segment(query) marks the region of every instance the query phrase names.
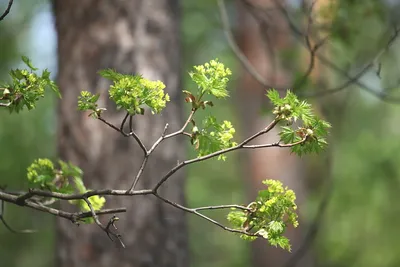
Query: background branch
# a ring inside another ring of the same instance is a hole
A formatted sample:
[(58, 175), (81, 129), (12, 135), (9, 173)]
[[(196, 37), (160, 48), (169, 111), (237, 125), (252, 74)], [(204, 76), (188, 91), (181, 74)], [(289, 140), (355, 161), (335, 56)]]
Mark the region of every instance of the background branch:
[(8, 5), (5, 11), (4, 12), (0, 17), (0, 21), (4, 19), (9, 13), (13, 4), (13, 0), (9, 0)]
[[(277, 8), (285, 17), (288, 24), (295, 36), (299, 41), (310, 53), (310, 60), (306, 71), (300, 80), (293, 85), (288, 85), (283, 88), (269, 83), (257, 71), (248, 59), (243, 53), (237, 45), (233, 37), (225, 5), (224, 0), (218, 0), (218, 5), (223, 29), (229, 46), (242, 65), (251, 76), (261, 85), (267, 89), (274, 88), (278, 90), (286, 90), (293, 87), (294, 89), (302, 85), (312, 72), (316, 58), (332, 70), (344, 77), (347, 80), (342, 84), (336, 87), (314, 92), (297, 92), (297, 95), (304, 97), (321, 97), (339, 92), (353, 85), (357, 85), (361, 89), (388, 103), (400, 103), (400, 97), (392, 96), (377, 89), (374, 89), (362, 82), (360, 80), (376, 63), (384, 53), (388, 51), (398, 37), (399, 33), (399, 28), (395, 25), (392, 35), (385, 46), (356, 74), (352, 75), (338, 66), (327, 58), (317, 52), (318, 48), (327, 40), (325, 39), (317, 41), (317, 45), (311, 46), (310, 39), (311, 34), (310, 25), (310, 20), (309, 23), (307, 33), (303, 33), (292, 21), (289, 13), (284, 6), (280, 2), (275, 0)], [(241, 0), (261, 26), (266, 24), (264, 22), (265, 18), (257, 14), (263, 12), (265, 16), (268, 10), (247, 0)], [(393, 88), (387, 88), (384, 90), (389, 90)], [(310, 19), (311, 13), (308, 18)]]

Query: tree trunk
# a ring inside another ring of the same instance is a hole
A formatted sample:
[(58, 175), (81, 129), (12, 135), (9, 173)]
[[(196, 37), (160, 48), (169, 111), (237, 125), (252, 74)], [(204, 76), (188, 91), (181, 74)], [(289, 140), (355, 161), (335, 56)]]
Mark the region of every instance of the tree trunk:
[[(239, 24), (238, 31), (238, 43), (241, 49), (255, 69), (273, 86), (280, 88), (284, 87), (291, 83), (292, 78), (280, 62), (278, 54), (292, 45), (290, 37), (291, 33), (285, 19), (276, 8), (274, 0), (248, 0), (251, 4), (258, 7), (258, 12), (262, 9), (269, 13), (266, 17), (265, 25), (260, 25), (244, 5), (242, 1), (238, 1)], [(245, 154), (244, 176), (248, 189), (249, 200), (254, 199), (257, 193), (263, 186), (261, 181), (267, 179), (274, 179), (281, 180), (284, 185), (294, 190), (297, 196), (297, 202), (301, 208), (306, 196), (306, 189), (304, 181), (304, 170), (300, 158), (290, 153), (289, 149), (274, 148), (254, 151)], [(262, 109), (267, 108), (271, 110), (266, 97), (266, 88), (256, 81), (248, 71), (243, 68), (238, 85), (238, 103), (242, 123), (242, 133), (245, 137), (264, 128), (274, 118), (271, 116), (260, 116)], [(262, 240), (256, 240), (252, 245), (252, 252), (253, 266), (262, 267), (268, 266), (279, 267), (283, 266), (291, 256), (291, 254), (279, 248), (268, 247)], [(307, 228), (300, 221), (300, 227), (296, 229), (289, 228), (287, 234), (294, 252), (299, 247), (302, 241), (304, 232)], [(268, 134), (257, 139), (257, 144), (272, 143), (279, 140), (277, 127)], [(297, 266), (303, 266), (312, 267), (313, 265), (310, 257), (306, 257)]]
[[(180, 88), (180, 49), (179, 30), (180, 9), (178, 0), (140, 0), (132, 1), (94, 0), (76, 1), (54, 0), (54, 7), (58, 37), (58, 54), (59, 58), (58, 81), (63, 97), (58, 109), (58, 151), (61, 159), (70, 161), (82, 168), (84, 172), (84, 181), (90, 189), (108, 188), (117, 189), (128, 189), (139, 168), (143, 154), (132, 138), (126, 138), (99, 121), (77, 111), (77, 97), (81, 89), (101, 93), (99, 105), (108, 108), (103, 117), (118, 126), (125, 114), (116, 111), (112, 104), (108, 99), (107, 90), (109, 83), (96, 74), (99, 69), (112, 68), (124, 73), (142, 74), (145, 78), (164, 81), (171, 99), (162, 115), (152, 116), (148, 110), (144, 116), (134, 116), (134, 130), (149, 147), (161, 134), (166, 123), (169, 122), (169, 129), (176, 129), (183, 124)], [(187, 238), (185, 216), (183, 212), (166, 205), (152, 196), (141, 197), (107, 197), (106, 207), (127, 207), (127, 213), (120, 216), (117, 226), (127, 248), (123, 249), (110, 241), (106, 235), (95, 225), (82, 225), (78, 227), (65, 220), (58, 220), (57, 251), (57, 266), (64, 267), (138, 266), (179, 267), (188, 265)], [(164, 142), (152, 157), (137, 189), (151, 187), (171, 168), (184, 156), (184, 149), (177, 139)], [(160, 192), (163, 196), (184, 204), (184, 175), (180, 171), (164, 185)], [(106, 224), (109, 217), (101, 217)], [(62, 208), (67, 208), (69, 203), (63, 203)]]

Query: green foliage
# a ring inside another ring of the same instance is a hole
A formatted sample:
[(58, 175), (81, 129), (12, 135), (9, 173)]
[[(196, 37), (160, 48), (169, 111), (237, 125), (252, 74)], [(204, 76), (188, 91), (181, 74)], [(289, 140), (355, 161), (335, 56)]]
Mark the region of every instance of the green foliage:
[(107, 110), (104, 108), (98, 108), (98, 106), (97, 102), (100, 96), (100, 94), (96, 94), (94, 95), (90, 92), (86, 91), (82, 91), (80, 96), (78, 96), (78, 109), (82, 111), (92, 111), (89, 116), (94, 117), (92, 118), (97, 118), (101, 115), (102, 111)]
[[(27, 176), (29, 181), (34, 185), (40, 188), (49, 190), (55, 192), (71, 194), (77, 192), (82, 194), (88, 191), (85, 186), (82, 179), (83, 173), (81, 169), (73, 164), (62, 161), (58, 161), (59, 165), (59, 169), (56, 169), (53, 163), (48, 159), (37, 159), (28, 167)], [(89, 198), (89, 200), (95, 210), (99, 210), (105, 205), (105, 197), (93, 196)], [(90, 211), (90, 208), (84, 200), (71, 200), (70, 203), (73, 204), (78, 205), (82, 211)], [(92, 218), (88, 218), (83, 221), (89, 223), (93, 222)]]
[[(196, 126), (193, 127), (192, 134), (191, 142), (195, 147), (198, 152), (199, 157), (213, 153), (220, 150), (229, 148), (238, 144), (236, 142), (232, 141), (235, 130), (232, 125), (230, 121), (225, 121), (221, 124), (218, 123), (216, 118), (212, 116), (208, 116), (203, 122), (203, 126), (201, 130)], [(225, 160), (227, 156), (222, 154), (217, 158), (220, 160)]]
[(297, 216), (296, 211), (297, 207), (295, 203), (296, 196), (294, 192), (286, 187), (284, 188), (280, 181), (272, 180), (266, 180), (262, 182), (267, 185), (267, 189), (259, 191), (256, 201), (249, 204), (248, 207), (251, 211), (245, 210), (239, 210), (235, 209), (229, 213), (227, 217), (230, 222), (236, 229), (245, 231), (248, 234), (242, 234), (241, 238), (252, 241), (258, 237), (262, 237), (268, 240), (269, 243), (274, 246), (279, 246), (284, 249), (290, 251), (290, 244), (288, 239), (283, 235), (286, 229), (289, 225), (298, 226)]
[(196, 83), (198, 87), (196, 95), (189, 91), (183, 90), (186, 95), (185, 101), (192, 103), (192, 110), (196, 110), (200, 108), (205, 109), (206, 106), (213, 106), (213, 103), (210, 101), (203, 101), (202, 98), (205, 94), (210, 94), (218, 98), (225, 98), (229, 96), (227, 89), (227, 85), (229, 81), (229, 77), (232, 74), (229, 68), (225, 68), (225, 66), (216, 59), (202, 65), (194, 66), (194, 72), (189, 72), (189, 76), (191, 77), (192, 81)]
[[(105, 198), (97, 195), (93, 196), (88, 199), (92, 205), (92, 206), (94, 210), (99, 210), (104, 206), (105, 202)], [(85, 186), (82, 179), (78, 176), (74, 176), (75, 180), (75, 185), (78, 192), (82, 194), (87, 192), (88, 191)], [(79, 205), (80, 209), (84, 211), (90, 211), (90, 208), (84, 200), (80, 200), (78, 201), (71, 201), (71, 203)]]
[[(267, 239), (270, 244), (290, 250), (289, 240), (283, 235), (288, 225), (298, 226), (294, 191), (284, 188), (279, 181), (266, 180), (267, 189), (259, 192), (257, 199), (244, 210), (235, 210), (228, 214), (228, 220), (238, 229), (245, 233), (240, 237), (247, 240), (253, 240), (260, 236)], [(277, 121), (283, 121), (290, 125), (299, 120), (303, 125), (296, 130), (284, 125), (280, 134), (281, 141), (287, 144), (292, 144), (292, 151), (300, 155), (310, 152), (317, 152), (326, 145), (325, 136), (330, 125), (316, 117), (313, 113), (309, 104), (304, 101), (299, 101), (295, 95), (289, 91), (285, 97), (281, 98), (276, 90), (270, 90), (267, 94), (275, 107), (273, 112), (276, 116)], [(110, 99), (116, 103), (117, 108), (126, 110), (130, 115), (143, 114), (145, 105), (151, 108), (153, 113), (158, 113), (164, 108), (170, 97), (163, 92), (165, 85), (159, 81), (150, 81), (138, 76), (121, 74), (109, 69), (98, 72), (102, 76), (114, 82), (109, 89)], [(88, 192), (82, 180), (83, 171), (70, 163), (59, 161), (60, 168), (56, 169), (51, 161), (46, 159), (38, 159), (28, 169), (28, 179), (33, 183), (41, 187), (55, 192), (70, 193), (78, 192), (82, 194)], [(213, 106), (212, 102), (201, 100), (205, 94), (210, 94), (218, 98), (224, 98), (228, 96), (226, 88), (231, 71), (216, 60), (212, 60), (208, 63), (194, 67), (194, 71), (189, 75), (198, 86), (197, 97), (185, 90), (186, 101), (192, 103), (192, 116), (199, 107), (204, 109), (206, 105)], [(230, 122), (225, 120), (219, 124), (214, 116), (209, 116), (203, 121), (200, 130), (192, 118), (193, 129), (191, 135), (191, 141), (198, 153), (199, 157), (234, 147), (238, 144), (232, 140), (235, 130)], [(87, 91), (82, 91), (78, 99), (78, 109), (84, 111), (91, 111), (91, 116), (98, 119), (104, 109), (98, 107), (99, 94), (94, 95)], [(90, 211), (90, 205), (96, 210), (102, 209), (106, 198), (98, 196), (91, 196), (89, 205), (84, 199), (72, 200), (68, 202), (79, 206), (82, 211)], [(92, 223), (94, 218), (87, 218), (83, 222)], [(226, 156), (222, 153), (217, 159), (225, 160)], [(31, 66), (30, 62), (26, 61), (27, 66)]]
[(28, 179), (32, 184), (41, 188), (47, 189), (51, 191), (63, 193), (74, 193), (74, 188), (70, 184), (69, 178), (81, 179), (82, 171), (77, 167), (69, 163), (66, 163), (62, 161), (59, 161), (60, 169), (56, 169), (53, 163), (48, 159), (37, 159), (28, 167), (27, 171), (27, 175)]
[(281, 142), (285, 144), (292, 144), (298, 142), (302, 142), (299, 144), (291, 147), (292, 152), (300, 156), (312, 152), (317, 153), (324, 149), (327, 145), (326, 138), (328, 134), (328, 130), (331, 126), (329, 123), (318, 118), (313, 112), (310, 104), (305, 101), (300, 101), (295, 94), (288, 90), (285, 97), (281, 98), (276, 90), (272, 90), (267, 91), (267, 96), (275, 107), (274, 108), (273, 113), (277, 116), (277, 120), (286, 122), (287, 125), (291, 125), (296, 122), (301, 121), (301, 126), (296, 129), (288, 126), (283, 126), (280, 135)]
[[(384, 28), (387, 12), (385, 5), (381, 1), (371, 0), (366, 0), (362, 2), (347, 0), (338, 0), (340, 1), (333, 2), (321, 9), (321, 16), (326, 17), (332, 17), (332, 25), (330, 29), (330, 34), (333, 40), (341, 43), (350, 49), (356, 44), (361, 43), (359, 41), (370, 40), (369, 45), (364, 48), (357, 48), (357, 53), (364, 52), (368, 49), (370, 49), (376, 44), (366, 37), (372, 37), (377, 28)], [(337, 16), (332, 16), (333, 13)]]
[(28, 69), (14, 69), (10, 71), (11, 83), (4, 83), (0, 85), (0, 103), (7, 106), (10, 112), (14, 111), (18, 113), (26, 107), (29, 110), (35, 108), (37, 102), (40, 98), (44, 97), (45, 89), (50, 88), (61, 97), (58, 88), (54, 82), (55, 81), (50, 80), (50, 72), (45, 69), (40, 76), (33, 71), (39, 70), (33, 66), (31, 61), (26, 57), (22, 57), (23, 62), (27, 65)]
[(291, 124), (291, 123), (295, 122), (300, 119), (306, 124), (311, 123), (314, 118), (314, 116), (312, 112), (311, 105), (304, 101), (299, 101), (296, 95), (289, 90), (287, 92), (286, 97), (280, 98), (279, 94), (276, 90), (268, 90), (267, 95), (270, 100), (275, 107), (274, 108), (273, 113), (277, 115), (280, 120), (284, 120)]
[(44, 187), (51, 183), (55, 176), (55, 172), (53, 163), (50, 160), (46, 159), (36, 159), (28, 168), (28, 170), (27, 177), (30, 182), (40, 185), (42, 187)]
[(229, 80), (229, 76), (232, 74), (229, 68), (225, 68), (225, 66), (216, 59), (202, 65), (194, 66), (194, 71), (189, 73), (189, 74), (192, 79), (198, 86), (198, 95), (200, 99), (205, 93), (210, 94), (218, 98), (224, 98), (228, 96), (228, 92), (226, 88)]
[[(97, 211), (101, 209), (104, 205), (106, 201), (104, 197), (101, 197), (96, 195), (94, 196), (93, 196), (88, 199), (90, 202), (94, 210)], [(82, 209), (88, 211), (90, 211), (90, 209), (86, 202), (84, 202), (81, 206)]]
[[(160, 81), (152, 81), (145, 79), (139, 75), (129, 75), (118, 73), (111, 69), (107, 69), (99, 72), (101, 76), (114, 82), (110, 87), (109, 91), (110, 99), (116, 103), (118, 109), (124, 109), (131, 115), (139, 114), (144, 115), (144, 106), (148, 106), (152, 111), (152, 113), (160, 113), (163, 108), (165, 108), (166, 104), (169, 100), (169, 94), (164, 93), (165, 85)], [(93, 105), (86, 106), (87, 108), (92, 107), (95, 102), (89, 102)]]
[[(229, 95), (227, 89), (227, 84), (232, 72), (216, 59), (202, 65), (194, 66), (194, 71), (189, 73), (192, 81), (196, 83), (198, 87), (197, 94), (195, 95), (188, 91), (183, 91), (186, 95), (185, 101), (192, 103), (192, 111), (195, 111), (200, 108), (204, 109), (207, 105), (212, 107), (214, 104), (210, 101), (201, 100), (206, 93), (214, 96), (217, 98), (225, 98)], [(201, 128), (197, 127), (193, 119), (192, 122), (194, 126), (192, 130), (191, 139), (192, 144), (198, 152), (199, 157), (213, 153), (236, 145), (236, 143), (232, 141), (235, 130), (230, 122), (225, 120), (222, 124), (219, 124), (214, 116), (208, 116), (203, 120)], [(226, 155), (219, 155), (218, 160), (226, 160)]]

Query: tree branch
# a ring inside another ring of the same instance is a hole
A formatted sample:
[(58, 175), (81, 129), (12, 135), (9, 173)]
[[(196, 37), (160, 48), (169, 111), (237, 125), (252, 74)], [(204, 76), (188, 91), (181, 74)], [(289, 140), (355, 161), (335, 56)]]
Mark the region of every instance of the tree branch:
[[(88, 199), (89, 198), (84, 198), (85, 203), (86, 202), (90, 209), (92, 217), (97, 225), (105, 232), (110, 239), (110, 240), (114, 241), (111, 236), (113, 236), (118, 239), (123, 247), (125, 247), (124, 243), (123, 243), (120, 235), (111, 231), (110, 228), (110, 223), (106, 226), (108, 227), (104, 227), (100, 221), (91, 203)], [(114, 226), (115, 219), (115, 215), (110, 221)]]
[(230, 28), (229, 18), (227, 13), (224, 0), (218, 0), (218, 4), (223, 30), (229, 46), (234, 53), (234, 54), (239, 60), (243, 66), (253, 77), (257, 81), (266, 88), (273, 88), (254, 67), (245, 55), (240, 49), (236, 43)]
[(9, 13), (13, 4), (13, 0), (9, 0), (8, 6), (7, 7), (3, 14), (0, 16), (0, 21), (2, 21)]
[(7, 103), (0, 103), (0, 107), (9, 107), (11, 104), (11, 102)]
[(38, 231), (28, 229), (22, 230), (16, 230), (11, 227), (6, 221), (4, 217), (5, 215), (5, 202), (1, 200), (0, 199), (1, 204), (0, 205), (0, 219), (4, 226), (11, 232), (17, 234), (34, 233)]
[(145, 152), (145, 155), (140, 168), (133, 182), (128, 190), (130, 192), (134, 190), (141, 176), (150, 156), (155, 150), (159, 144), (160, 144), (165, 140), (181, 134), (184, 134), (184, 131), (187, 126), (192, 119), (196, 111), (196, 109), (192, 109), (187, 119), (181, 129), (177, 131), (170, 134), (166, 135), (166, 132), (168, 128), (168, 124), (166, 124), (162, 133), (160, 137), (153, 145), (150, 149), (150, 150)]
[[(368, 64), (367, 63), (358, 74), (354, 76), (350, 75), (347, 71), (343, 70), (338, 66), (331, 61), (326, 57), (318, 53), (317, 52), (315, 56), (324, 64), (339, 74), (345, 77), (347, 80), (344, 84), (336, 88), (328, 89), (321, 92), (311, 93), (304, 96), (313, 97), (321, 96), (337, 92), (342, 90), (353, 84), (357, 85), (361, 89), (373, 95), (386, 102), (393, 103), (400, 103), (400, 97), (396, 97), (388, 95), (387, 93), (383, 93), (378, 90), (371, 88), (359, 80), (379, 59), (383, 54), (387, 52), (399, 35), (400, 29), (394, 24), (394, 32), (388, 41), (384, 48), (381, 49), (372, 59)], [(302, 39), (305, 35), (292, 21), (290, 17), (289, 13), (285, 8), (279, 1), (275, 0), (277, 6), (281, 13), (285, 16), (288, 23), (294, 34), (299, 40), (301, 44), (306, 46)], [(246, 2), (249, 5), (254, 5), (245, 0), (241, 0)]]
[(267, 127), (255, 134), (244, 140), (244, 141), (237, 145), (233, 147), (225, 149), (200, 157), (189, 160), (184, 161), (180, 163), (168, 172), (156, 185), (153, 190), (156, 192), (164, 182), (177, 171), (183, 167), (194, 163), (199, 162), (230, 152), (240, 149), (251, 141), (262, 135), (267, 133), (274, 128), (279, 121), (278, 119), (274, 119)]
[[(296, 87), (301, 85), (311, 73), (314, 66), (315, 58), (318, 58), (322, 63), (347, 79), (342, 85), (321, 91), (313, 92), (304, 92), (298, 93), (299, 96), (308, 97), (320, 97), (336, 93), (345, 89), (352, 85), (356, 85), (363, 90), (388, 103), (400, 103), (400, 97), (396, 97), (372, 88), (368, 86), (360, 80), (374, 65), (379, 59), (392, 45), (398, 37), (400, 29), (395, 26), (394, 33), (388, 41), (385, 47), (378, 51), (371, 61), (362, 68), (357, 74), (353, 75), (342, 69), (327, 58), (317, 52), (317, 50), (326, 39), (321, 40), (311, 49), (307, 41), (309, 34), (304, 34), (291, 20), (288, 12), (279, 1), (275, 0), (276, 5), (279, 11), (285, 16), (288, 23), (295, 36), (299, 39), (300, 43), (306, 47), (310, 52), (310, 63), (305, 73), (299, 82), (298, 82), (292, 86), (285, 86), (285, 88), (280, 88), (270, 84), (261, 76), (242, 52), (237, 45), (230, 30), (230, 26), (224, 2), (224, 0), (218, 0), (223, 29), (225, 33), (228, 44), (243, 66), (254, 79), (260, 84), (267, 89), (274, 88), (278, 90), (285, 90), (288, 88)], [(246, 6), (251, 8), (250, 11), (252, 12), (255, 19), (262, 21), (263, 19), (256, 15), (254, 10), (262, 10), (266, 13), (266, 10), (247, 0), (241, 0)]]
[(210, 222), (227, 231), (234, 233), (238, 233), (247, 235), (252, 236), (257, 236), (257, 234), (248, 232), (243, 230), (235, 229), (227, 227), (213, 219), (205, 215), (198, 212), (198, 210), (189, 208), (169, 200), (165, 198), (156, 193), (154, 193), (155, 196), (164, 202), (174, 207), (187, 212), (190, 213), (194, 214)]
[(146, 154), (147, 156), (147, 150), (145, 146), (141, 140), (133, 130), (133, 117), (134, 116), (130, 115), (129, 122), (130, 131), (129, 135), (131, 135), (137, 142), (142, 150), (145, 156)]
[[(0, 211), (0, 218), (4, 225), (11, 231), (16, 232), (6, 222), (3, 217), (4, 213), (4, 202), (8, 202), (14, 204), (26, 207), (67, 219), (75, 223), (79, 223), (82, 219), (89, 218), (93, 218), (94, 222), (107, 234), (110, 239), (114, 241), (113, 237), (118, 239), (122, 246), (125, 247), (120, 234), (111, 231), (111, 225), (117, 230), (115, 223), (118, 219), (115, 215), (110, 219), (106, 227), (100, 222), (99, 215), (115, 213), (126, 212), (126, 208), (106, 209), (95, 211), (89, 199), (91, 196), (104, 196), (108, 195), (117, 196), (153, 195), (162, 201), (174, 207), (196, 215), (210, 222), (227, 231), (252, 236), (257, 236), (260, 234), (250, 232), (247, 229), (243, 230), (230, 228), (203, 214), (199, 211), (236, 208), (247, 211), (253, 211), (248, 207), (234, 204), (199, 207), (195, 208), (189, 208), (165, 198), (159, 195), (158, 190), (176, 171), (187, 165), (202, 161), (233, 151), (240, 149), (254, 149), (270, 147), (289, 147), (300, 144), (306, 140), (307, 135), (301, 140), (292, 144), (282, 144), (279, 142), (271, 144), (253, 145), (247, 145), (252, 141), (258, 137), (269, 132), (276, 126), (280, 120), (278, 116), (268, 125), (257, 133), (249, 137), (236, 146), (218, 151), (204, 156), (192, 159), (179, 163), (166, 174), (161, 179), (153, 189), (133, 190), (142, 173), (151, 154), (153, 153), (160, 143), (169, 138), (180, 135), (192, 135), (184, 131), (192, 119), (197, 109), (192, 109), (187, 119), (182, 127), (178, 131), (165, 135), (169, 125), (167, 123), (160, 137), (147, 152), (144, 146), (141, 147), (145, 152), (145, 156), (138, 173), (131, 188), (127, 190), (111, 189), (90, 190), (84, 193), (78, 193), (70, 194), (55, 192), (39, 189), (30, 189), (26, 192), (7, 192), (0, 189), (0, 200), (2, 203), (2, 208)], [(41, 198), (51, 198), (50, 205), (56, 200), (83, 200), (89, 206), (90, 212), (77, 212), (71, 213), (44, 205)], [(129, 126), (131, 132), (127, 135), (123, 130), (124, 126), (127, 120), (128, 116), (125, 116), (119, 128), (100, 117), (98, 119), (116, 131), (127, 137), (134, 133), (132, 129), (132, 116), (129, 116)], [(141, 144), (140, 138), (135, 135), (139, 144)]]

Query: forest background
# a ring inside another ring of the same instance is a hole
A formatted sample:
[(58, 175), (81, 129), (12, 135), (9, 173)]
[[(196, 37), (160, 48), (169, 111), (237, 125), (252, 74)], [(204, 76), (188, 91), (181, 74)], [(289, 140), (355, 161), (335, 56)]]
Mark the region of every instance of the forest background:
[[(299, 241), (312, 256), (315, 266), (400, 266), (400, 256), (397, 249), (400, 220), (400, 165), (399, 122), (400, 116), (399, 69), (398, 60), (400, 50), (396, 38), (389, 48), (358, 81), (375, 88), (374, 94), (358, 87), (354, 83), (342, 90), (317, 97), (308, 97), (333, 125), (329, 150), (323, 155), (306, 157), (301, 160), (304, 192), (295, 192), (304, 195), (300, 208), (305, 242)], [(42, 157), (56, 158), (56, 98), (46, 97), (35, 110), (17, 115), (3, 111), (0, 120), (0, 183), (15, 189), (26, 186), (26, 168), (35, 158)], [(387, 47), (388, 29), (399, 20), (400, 4), (396, 1), (360, 1), (338, 0), (341, 6), (334, 17), (339, 29), (332, 36), (332, 50), (329, 55), (336, 64), (351, 72), (356, 72), (373, 59), (375, 54)], [(230, 86), (233, 95), (231, 101), (218, 106), (213, 111), (245, 129), (237, 103), (240, 94), (236, 92), (243, 70), (225, 37), (217, 1), (184, 0), (182, 4), (182, 16), (181, 33), (183, 44), (183, 67), (184, 87), (190, 87), (187, 72), (193, 65), (203, 63), (217, 57), (236, 74)], [(55, 76), (57, 72), (56, 37), (51, 6), (49, 2), (42, 0), (15, 1), (12, 11), (0, 25), (0, 80), (6, 80), (9, 69), (20, 65), (20, 55), (28, 55), (39, 69), (48, 68)], [(16, 228), (32, 228), (40, 230), (40, 234), (17, 235), (0, 226), (0, 255), (2, 266), (53, 266), (55, 245), (54, 217), (17, 207), (8, 207), (7, 220)], [(233, 155), (226, 162), (210, 161), (189, 167), (186, 182), (186, 195), (189, 206), (199, 206), (222, 203), (245, 202), (247, 181), (238, 155)], [(224, 231), (193, 216), (188, 216), (191, 260), (191, 266), (230, 267), (252, 266), (252, 251), (259, 248), (241, 240), (236, 236)], [(277, 52), (293, 80), (307, 69), (309, 59), (305, 51), (292, 43)], [(233, 1), (226, 1), (226, 5), (234, 30), (241, 27), (235, 24), (244, 7)], [(325, 75), (324, 82), (328, 89), (347, 80), (333, 71)], [(308, 82), (293, 91), (308, 95), (318, 89), (321, 83), (313, 83), (311, 75)], [(237, 42), (245, 48), (246, 37), (239, 34), (234, 37), (242, 39)], [(294, 15), (301, 6), (295, 1), (291, 1)], [(278, 165), (282, 171), (289, 167), (283, 162)], [(8, 1), (2, 0), (0, 5), (3, 9)], [(295, 251), (286, 255), (287, 259), (295, 255)], [(224, 214), (220, 213), (217, 218), (223, 219)], [(194, 155), (188, 145), (188, 153)]]

